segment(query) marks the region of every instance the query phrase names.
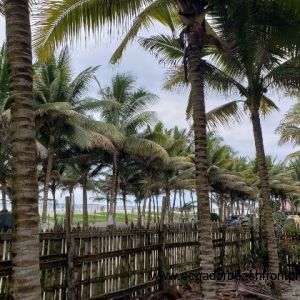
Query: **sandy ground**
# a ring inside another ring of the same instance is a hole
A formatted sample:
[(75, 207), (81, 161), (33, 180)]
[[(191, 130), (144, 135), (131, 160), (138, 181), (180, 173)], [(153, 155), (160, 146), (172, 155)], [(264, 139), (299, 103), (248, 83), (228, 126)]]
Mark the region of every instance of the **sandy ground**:
[[(267, 300), (275, 300), (277, 299), (271, 296), (262, 289), (258, 287), (257, 283), (249, 282), (250, 283), (236, 285), (236, 281), (223, 281), (221, 282), (217, 282), (217, 293), (216, 300), (254, 300), (258, 299)], [(203, 299), (201, 293), (201, 289), (199, 285), (191, 283), (189, 286), (184, 288), (183, 290), (177, 287), (172, 287), (162, 294), (149, 298), (149, 300), (168, 300), (172, 299), (183, 300), (199, 300)], [(300, 300), (300, 281), (289, 282), (282, 282), (282, 286), (284, 291), (281, 300)]]
[(283, 299), (290, 300), (300, 300), (300, 281), (296, 281), (289, 283), (289, 284), (291, 288), (286, 291), (283, 295)]

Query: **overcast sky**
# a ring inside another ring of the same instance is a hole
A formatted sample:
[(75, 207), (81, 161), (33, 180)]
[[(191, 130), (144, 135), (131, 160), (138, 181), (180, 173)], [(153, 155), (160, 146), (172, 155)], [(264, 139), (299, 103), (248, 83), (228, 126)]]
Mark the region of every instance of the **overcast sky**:
[[(118, 72), (127, 72), (133, 74), (137, 80), (137, 84), (158, 95), (160, 99), (151, 109), (157, 111), (158, 118), (168, 127), (172, 127), (176, 125), (183, 127), (187, 126), (185, 115), (185, 111), (187, 102), (187, 93), (176, 93), (167, 92), (162, 89), (162, 85), (164, 77), (164, 70), (151, 55), (144, 51), (137, 43), (133, 43), (127, 50), (125, 55), (119, 65), (110, 65), (109, 59), (118, 44), (118, 40), (114, 39), (98, 40), (89, 39), (86, 44), (79, 45), (73, 45), (71, 49), (73, 64), (74, 75), (78, 74), (82, 70), (90, 66), (100, 65), (97, 75), (102, 86), (109, 84), (111, 77)], [(283, 116), (295, 100), (289, 99), (275, 93), (269, 96), (277, 103), (280, 108), (280, 112), (275, 112), (266, 119), (262, 120), (266, 153), (282, 159), (294, 149), (290, 145), (278, 147), (278, 136), (274, 132)], [(243, 156), (254, 156), (254, 146), (250, 122), (246, 118), (240, 125), (236, 125), (229, 129), (219, 129), (218, 133), (223, 137), (225, 142), (233, 147)], [(223, 96), (208, 92), (206, 96), (207, 110), (214, 108), (229, 100), (234, 100), (234, 96), (227, 99)], [(5, 36), (4, 23), (2, 19), (0, 22), (0, 40), (3, 41)], [(90, 91), (91, 95), (95, 95), (97, 88), (95, 85)], [(143, 34), (153, 34), (153, 32)]]
[[(91, 66), (100, 65), (97, 75), (102, 87), (109, 84), (111, 77), (118, 72), (127, 72), (132, 74), (136, 77), (138, 85), (158, 95), (160, 99), (151, 109), (157, 112), (158, 117), (166, 126), (170, 128), (176, 125), (183, 128), (187, 126), (187, 122), (185, 117), (185, 113), (187, 102), (187, 92), (183, 93), (173, 93), (164, 91), (162, 88), (164, 77), (164, 70), (151, 55), (144, 51), (137, 43), (133, 43), (127, 50), (125, 55), (119, 65), (110, 65), (109, 60), (119, 41), (115, 39), (98, 40), (90, 39), (85, 44), (79, 45), (73, 45), (71, 48), (74, 75), (76, 75), (84, 69)], [(263, 130), (266, 153), (271, 155), (281, 160), (285, 158), (290, 152), (294, 151), (293, 147), (289, 145), (278, 147), (278, 136), (274, 132), (276, 128), (279, 124), (283, 116), (295, 101), (276, 94), (270, 95), (280, 108), (280, 112), (275, 112), (265, 120), (262, 120)], [(233, 147), (242, 156), (254, 157), (255, 149), (250, 121), (246, 119), (241, 124), (236, 125), (229, 129), (218, 129), (218, 134), (223, 137), (225, 143)], [(223, 96), (207, 92), (206, 97), (207, 110), (210, 110), (230, 100), (235, 100), (234, 96), (227, 99)], [(0, 42), (3, 42), (5, 38), (5, 32), (3, 19), (0, 19)], [(81, 204), (81, 190), (76, 188), (75, 197), (77, 203)], [(97, 86), (95, 84), (89, 92), (93, 97), (97, 92)], [(64, 194), (59, 194), (60, 202), (64, 203)], [(154, 34), (156, 32), (144, 32), (143, 36)]]

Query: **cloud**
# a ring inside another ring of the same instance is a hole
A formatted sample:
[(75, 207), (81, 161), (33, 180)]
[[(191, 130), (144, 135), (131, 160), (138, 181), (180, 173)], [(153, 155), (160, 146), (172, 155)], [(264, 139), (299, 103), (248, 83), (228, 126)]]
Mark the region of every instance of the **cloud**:
[[(136, 42), (129, 46), (121, 62), (117, 65), (110, 65), (109, 60), (117, 46), (119, 41), (116, 39), (107, 38), (103, 40), (92, 40), (80, 45), (75, 45), (71, 46), (72, 57), (74, 74), (77, 74), (89, 66), (101, 65), (97, 73), (99, 79), (102, 86), (109, 84), (111, 77), (118, 72), (128, 72), (135, 75), (139, 85), (158, 95), (161, 100), (150, 109), (157, 111), (158, 118), (162, 121), (169, 127), (177, 125), (181, 127), (187, 126), (185, 114), (186, 106), (188, 97), (187, 93), (172, 93), (161, 90), (164, 77), (164, 70), (151, 55), (145, 52)], [(283, 147), (278, 146), (278, 137), (274, 132), (284, 114), (292, 104), (292, 101), (277, 94), (271, 96), (277, 102), (281, 98), (281, 102), (279, 102), (280, 112), (274, 113), (265, 120), (262, 121), (263, 131), (266, 153), (282, 159), (293, 150), (293, 147), (288, 145)], [(229, 129), (221, 129), (217, 132), (224, 138), (224, 142), (230, 145), (239, 151), (240, 155), (254, 157), (255, 151), (251, 123), (245, 119), (242, 123)], [(208, 92), (206, 96), (207, 110), (217, 107), (232, 98), (227, 99), (223, 96)], [(4, 41), (5, 37), (4, 24), (3, 19), (0, 19), (0, 41)], [(97, 95), (97, 87), (95, 84), (89, 92), (93, 95)], [(143, 32), (144, 35), (150, 35), (149, 33)]]

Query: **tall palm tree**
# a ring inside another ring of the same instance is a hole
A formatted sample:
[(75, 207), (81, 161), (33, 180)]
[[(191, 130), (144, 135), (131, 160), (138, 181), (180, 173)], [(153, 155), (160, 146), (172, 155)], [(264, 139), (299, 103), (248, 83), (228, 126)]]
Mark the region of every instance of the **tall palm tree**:
[[(267, 193), (268, 187), (266, 172), (266, 165), (264, 161), (264, 153), (259, 115), (259, 110), (264, 115), (277, 108), (273, 101), (267, 97), (266, 92), (269, 87), (291, 88), (295, 88), (300, 84), (299, 79), (299, 63), (297, 58), (288, 59), (288, 53), (275, 46), (271, 38), (267, 43), (262, 34), (262, 40), (258, 43), (258, 38), (254, 32), (251, 40), (247, 25), (244, 27), (240, 25), (227, 28), (219, 26), (220, 32), (224, 32), (224, 38), (232, 36), (232, 40), (228, 39), (228, 43), (234, 45), (233, 53), (224, 55), (215, 54), (215, 65), (212, 63), (203, 62), (203, 74), (205, 74), (205, 79), (212, 88), (226, 92), (236, 89), (245, 99), (243, 100), (233, 101), (213, 110), (209, 114), (209, 120), (214, 124), (220, 123), (223, 124), (233, 119), (241, 121), (241, 113), (243, 109), (238, 107), (241, 103), (250, 113), (256, 145), (257, 153), (260, 163), (260, 176), (262, 191), (262, 195), (267, 212), (263, 213), (268, 217), (263, 219), (270, 224), (265, 229), (270, 230), (268, 237), (270, 266), (273, 271), (278, 270), (278, 261), (276, 251), (271, 215), (267, 207), (271, 207)], [(171, 87), (184, 84), (184, 70), (176, 63), (184, 54), (179, 45), (178, 41), (172, 37), (162, 35), (140, 40), (142, 45), (156, 55), (162, 63), (167, 63), (172, 66), (166, 87)], [(278, 57), (286, 58), (286, 61), (282, 63)], [(248, 81), (248, 86), (243, 85), (244, 80)], [(251, 16), (253, 13), (248, 12), (247, 15)], [(243, 34), (241, 28), (246, 28)], [(253, 40), (257, 43), (253, 47)], [(188, 110), (192, 109), (191, 103)], [(249, 4), (250, 9), (254, 8)], [(245, 23), (247, 19), (243, 17)], [(274, 263), (273, 267), (270, 265)]]
[(141, 177), (142, 169), (137, 165), (137, 161), (129, 155), (124, 156), (124, 162), (122, 168), (120, 168), (119, 173), (119, 186), (121, 194), (121, 199), (123, 203), (124, 212), (125, 216), (125, 224), (128, 225), (129, 223), (128, 213), (127, 206), (127, 201), (128, 203), (127, 196), (132, 193), (132, 189), (136, 181), (138, 182), (141, 181)]
[(139, 131), (154, 120), (155, 116), (154, 112), (147, 110), (148, 106), (156, 100), (157, 96), (141, 88), (134, 88), (135, 80), (130, 74), (118, 74), (112, 78), (111, 86), (104, 88), (100, 90), (100, 99), (101, 119), (108, 124), (114, 124), (124, 137), (123, 143), (114, 144), (117, 149), (117, 154), (113, 161), (114, 195), (110, 207), (109, 219), (108, 223), (113, 224), (113, 217), (115, 213), (119, 182), (119, 177), (121, 170), (126, 164), (126, 154), (132, 157), (143, 157), (154, 156), (161, 159), (165, 159), (168, 155), (164, 148), (156, 143), (146, 139), (139, 135)]
[[(184, 189), (189, 190), (195, 187), (195, 181), (191, 169), (193, 170), (194, 165), (189, 155), (191, 154), (190, 150), (189, 141), (185, 130), (180, 130), (176, 127), (169, 130), (165, 128), (163, 124), (159, 121), (152, 130), (149, 126), (145, 132), (146, 138), (154, 141), (162, 146), (168, 152), (169, 158), (162, 162), (153, 160), (150, 161), (150, 163), (140, 162), (140, 168), (144, 170), (143, 174), (149, 173), (149, 169), (152, 168), (152, 174), (151, 182), (147, 184), (150, 189), (150, 195), (157, 190), (162, 191), (165, 195), (165, 202), (162, 208), (161, 217), (166, 224), (174, 221), (174, 212), (176, 197), (176, 192), (184, 193)], [(171, 193), (174, 192), (174, 197), (173, 206), (171, 206)]]
[[(133, 24), (128, 33), (113, 57), (114, 62), (120, 57), (125, 47), (137, 34), (143, 26), (148, 27), (152, 20), (162, 20), (172, 28), (174, 25), (172, 21), (170, 10), (176, 9), (184, 26), (181, 36), (181, 42), (185, 47), (186, 74), (189, 78), (191, 86), (190, 102), (193, 109), (194, 131), (196, 150), (196, 176), (198, 203), (198, 212), (200, 221), (199, 236), (201, 243), (200, 256), (202, 260), (202, 268), (204, 272), (213, 272), (212, 246), (209, 211), (209, 198), (208, 194), (209, 188), (207, 172), (206, 133), (206, 120), (204, 96), (204, 85), (202, 52), (205, 46), (214, 45), (226, 52), (225, 48), (210, 30), (211, 28), (205, 18), (209, 11), (214, 11), (214, 16), (221, 15), (224, 20), (228, 19), (232, 20), (237, 17), (236, 10), (228, 13), (226, 8), (234, 9), (237, 1), (175, 0), (160, 0), (138, 1), (123, 1), (118, 7), (114, 0), (109, 7), (111, 18), (107, 21), (115, 26), (117, 18), (116, 11), (119, 11), (120, 22), (134, 19)], [(88, 32), (97, 30), (107, 19), (107, 10), (99, 12), (100, 6), (96, 2), (88, 1), (81, 3), (77, 1), (65, 1), (52, 6), (42, 19), (40, 33), (37, 42), (44, 48), (50, 49), (72, 35), (79, 33), (78, 27), (84, 26)], [(293, 3), (289, 2), (287, 6), (285, 1), (278, 1), (275, 6), (273, 1), (264, 1), (262, 5), (254, 7), (268, 13), (267, 23), (260, 13), (260, 30), (266, 23), (274, 25), (273, 19), (277, 19), (278, 13), (287, 13), (294, 18)], [(208, 299), (215, 299), (215, 284), (209, 280), (204, 287), (204, 296)], [(288, 34), (284, 35), (283, 32), (289, 32), (286, 27), (273, 32), (278, 44), (283, 41), (287, 41)], [(253, 117), (257, 135), (259, 140), (259, 125), (257, 113)], [(270, 255), (270, 261), (277, 268), (276, 255)], [(250, 1), (246, 3), (257, 5), (256, 1)], [(262, 171), (262, 177), (265, 177), (266, 173)], [(263, 194), (267, 199), (267, 194), (264, 190)], [(227, 2), (234, 6), (226, 6)], [(286, 23), (292, 20), (286, 18)], [(264, 150), (260, 147), (260, 154)]]
[(39, 221), (38, 206), (38, 192), (37, 169), (34, 116), (33, 103), (33, 77), (30, 16), (28, 0), (4, 0), (4, 7), (6, 26), (7, 48), (8, 55), (10, 96), (12, 101), (11, 122), (12, 167), (12, 193), (14, 224), (12, 246), (12, 264), (13, 268), (12, 281), (13, 287), (12, 291), (14, 299), (26, 299), (31, 300), (40, 299), (41, 295), (39, 264), (39, 238), (38, 225)]
[[(258, 173), (260, 181), (260, 189), (262, 201), (262, 209), (264, 229), (266, 236), (268, 256), (268, 267), (271, 272), (275, 273), (279, 272), (279, 264), (276, 240), (274, 230), (271, 198), (270, 191), (269, 172), (265, 153), (261, 123), (261, 115), (267, 113), (272, 109), (277, 108), (273, 101), (268, 98), (267, 93), (271, 88), (290, 89), (294, 89), (300, 86), (299, 74), (300, 66), (298, 58), (290, 57), (289, 47), (288, 43), (285, 48), (276, 42), (274, 44), (274, 38), (270, 33), (270, 36), (263, 31), (258, 34), (257, 33), (261, 25), (254, 22), (248, 17), (243, 16), (242, 18), (236, 18), (235, 26), (228, 24), (226, 20), (221, 22), (222, 31), (227, 38), (228, 42), (233, 44), (234, 51), (230, 55), (224, 56), (217, 55), (216, 62), (219, 67), (223, 70), (225, 76), (229, 77), (232, 81), (232, 85), (244, 99), (241, 101), (248, 112), (252, 123), (258, 169)], [(252, 2), (245, 5), (236, 6), (250, 17), (257, 8)], [(274, 281), (272, 286), (274, 294), (281, 295), (279, 283)], [(253, 30), (249, 31), (249, 22)], [(236, 101), (233, 106), (240, 102)]]
[[(205, 104), (202, 52), (205, 46), (213, 45), (218, 47), (221, 51), (226, 49), (215, 37), (208, 34), (205, 24), (205, 19), (207, 12), (208, 1), (179, 1), (172, 2), (179, 11), (179, 16), (184, 28), (180, 35), (180, 40), (184, 48), (185, 56), (185, 68), (186, 72), (185, 76), (189, 81), (191, 87), (190, 100), (193, 110), (193, 120), (195, 151), (195, 164), (196, 168), (195, 175), (198, 206), (199, 233), (200, 249), (200, 255), (202, 271), (206, 273), (212, 273), (214, 269), (213, 247), (212, 241), (210, 213), (208, 170), (207, 159), (207, 124)], [(203, 293), (205, 298), (214, 300), (216, 288), (214, 281), (208, 281), (203, 287)]]
[[(83, 148), (89, 148), (91, 143), (90, 134), (90, 130), (97, 130), (100, 124), (85, 116), (85, 114), (95, 111), (100, 102), (85, 95), (95, 75), (96, 68), (89, 68), (85, 70), (73, 79), (71, 73), (71, 59), (67, 48), (65, 48), (59, 53), (58, 57), (52, 56), (45, 62), (37, 65), (36, 69), (34, 85), (35, 89), (35, 112), (38, 134), (39, 139), (47, 146), (48, 151), (45, 175), (43, 204), (42, 223), (46, 223), (49, 185), (53, 162), (55, 158), (55, 149), (60, 139), (67, 138), (68, 142), (75, 144)], [(103, 135), (102, 140), (103, 147), (107, 149), (111, 147), (110, 141)], [(101, 135), (97, 134), (98, 143)]]
[[(213, 44), (222, 47), (219, 41), (207, 33), (205, 25), (205, 18), (207, 11), (207, 1), (200, 0), (156, 1), (146, 1), (142, 3), (138, 1), (131, 1), (132, 7), (127, 6), (130, 1), (119, 6), (118, 9), (121, 19), (131, 19), (132, 15), (140, 11), (132, 27), (114, 56), (116, 59), (120, 57), (127, 44), (137, 33), (141, 27), (148, 24), (153, 19), (164, 19), (168, 25), (172, 28), (174, 27), (169, 8), (179, 10), (179, 15), (185, 27), (181, 35), (181, 41), (188, 41), (185, 45), (187, 64), (186, 64), (191, 85), (191, 90), (190, 99), (193, 106), (193, 112), (196, 162), (196, 186), (198, 202), (198, 214), (200, 222), (199, 226), (200, 254), (201, 263), (203, 272), (210, 273), (214, 271), (213, 245), (212, 242), (209, 205), (209, 187), (207, 170), (206, 115), (204, 97), (204, 82), (203, 78), (201, 54), (204, 46)], [(86, 4), (91, 9), (91, 3), (86, 3), (77, 9), (72, 2), (65, 5), (61, 4), (53, 7), (49, 15), (44, 18), (42, 28), (37, 42), (44, 46), (47, 45), (55, 45), (51, 41), (61, 42), (58, 32), (62, 32), (63, 27), (56, 23), (55, 25), (50, 15), (55, 16), (56, 12), (61, 11), (60, 20), (67, 18), (71, 20), (68, 24), (77, 27), (84, 25), (88, 28), (96, 29), (98, 24), (106, 20), (105, 13), (96, 13), (94, 18), (90, 18), (83, 9)], [(216, 287), (214, 282), (208, 281), (204, 287), (203, 292), (207, 299), (214, 299)], [(86, 21), (94, 19), (93, 26), (88, 26)], [(116, 7), (112, 5), (112, 9), (110, 13), (115, 20), (114, 10)], [(81, 16), (77, 21), (71, 19), (77, 16), (80, 10)], [(149, 4), (145, 8), (144, 4)], [(131, 11), (127, 11), (130, 7)]]
[(72, 168), (74, 173), (79, 175), (78, 180), (82, 188), (83, 217), (83, 226), (86, 230), (89, 224), (88, 219), (88, 195), (87, 193), (90, 187), (91, 183), (93, 179), (98, 177), (100, 171), (104, 168), (108, 166), (108, 162), (111, 162), (111, 155), (109, 153), (105, 153), (103, 150), (95, 148), (90, 150), (84, 150), (74, 147), (65, 153), (66, 159), (66, 163)]

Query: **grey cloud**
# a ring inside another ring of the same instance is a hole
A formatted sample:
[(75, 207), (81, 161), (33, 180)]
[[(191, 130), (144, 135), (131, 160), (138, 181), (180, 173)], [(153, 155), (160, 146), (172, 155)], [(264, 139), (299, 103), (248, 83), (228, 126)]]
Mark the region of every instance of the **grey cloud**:
[[(147, 53), (136, 43), (129, 46), (121, 63), (116, 66), (109, 64), (109, 60), (118, 43), (117, 39), (107, 39), (100, 41), (92, 41), (86, 45), (71, 46), (72, 57), (75, 74), (90, 66), (101, 65), (97, 75), (103, 87), (108, 84), (112, 75), (118, 72), (130, 72), (136, 76), (138, 84), (159, 95), (160, 101), (151, 108), (158, 112), (158, 118), (162, 121), (169, 127), (177, 125), (181, 127), (187, 126), (185, 115), (186, 104), (188, 98), (187, 93), (170, 93), (162, 90), (162, 83), (164, 76), (164, 70), (155, 60), (152, 56)], [(289, 153), (294, 150), (292, 146), (288, 145), (283, 147), (278, 147), (278, 136), (274, 132), (284, 114), (293, 102), (277, 94), (272, 95), (273, 99), (284, 98), (279, 104), (281, 111), (274, 113), (262, 122), (266, 149), (266, 153), (276, 156), (281, 160)], [(219, 133), (223, 136), (225, 143), (231, 145), (242, 155), (254, 156), (254, 148), (251, 125), (248, 119), (239, 124), (229, 129), (219, 129)], [(206, 100), (208, 110), (235, 98), (221, 96), (208, 91)], [(3, 19), (0, 19), (0, 41), (3, 41), (5, 37), (4, 24)], [(90, 91), (92, 95), (96, 95), (97, 89), (95, 84)]]

